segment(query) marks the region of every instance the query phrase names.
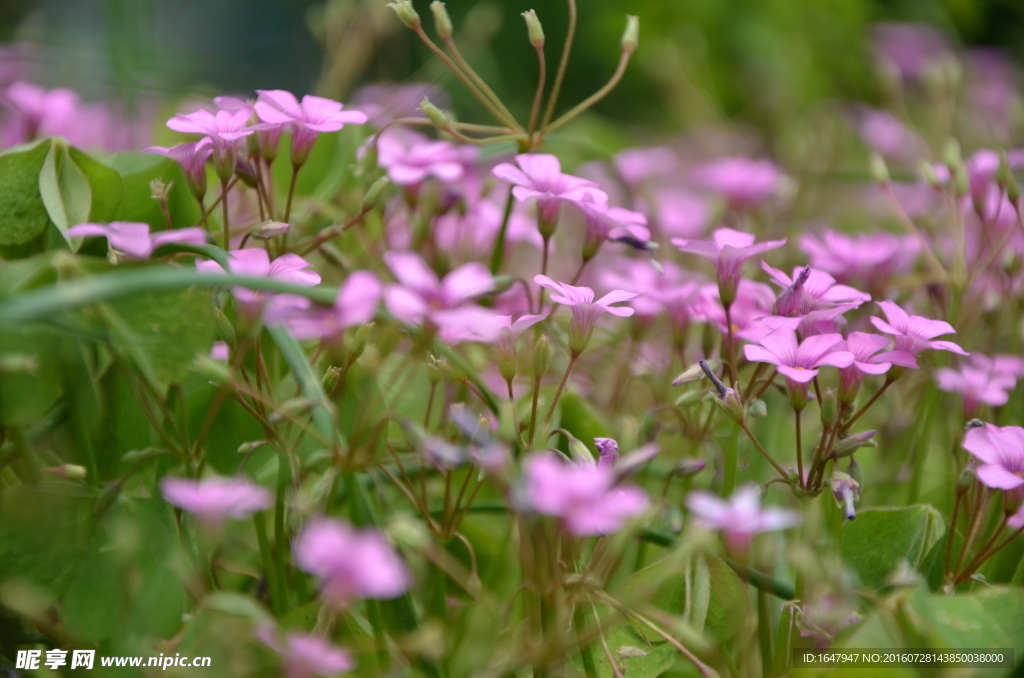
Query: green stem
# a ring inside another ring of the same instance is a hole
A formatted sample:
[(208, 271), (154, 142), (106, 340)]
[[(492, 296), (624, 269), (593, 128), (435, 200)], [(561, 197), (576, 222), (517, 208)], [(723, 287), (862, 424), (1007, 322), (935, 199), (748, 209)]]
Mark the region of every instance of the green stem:
[(507, 198), (502, 222), (491, 255), (490, 266), (491, 274), (496, 275), (500, 269), (503, 261), (505, 241), (510, 218), (514, 205), (514, 197), (510, 189), (510, 191)]
[(561, 394), (579, 355), (577, 354), (571, 354), (569, 362), (554, 396), (544, 421), (545, 427), (550, 421)]
[[(582, 664), (586, 678), (597, 678), (598, 674), (591, 647), (591, 643), (581, 643), (580, 650)], [(587, 622), (586, 605), (576, 605), (573, 616), (573, 622), (577, 637), (582, 636), (587, 626)]]
[(778, 463), (773, 459), (753, 433), (745, 422), (740, 422), (739, 424), (741, 428), (755, 446), (755, 447), (773, 467), (779, 474), (782, 478), (788, 481), (789, 477)]
[(282, 612), (286, 612), (288, 604), (287, 587), (285, 563), (285, 553), (287, 546), (287, 541), (285, 533), (285, 503), (287, 488), (290, 481), (290, 472), (289, 463), (286, 454), (283, 450), (278, 450), (278, 464), (277, 491), (274, 512), (275, 547), (274, 551), (276, 574)]
[(548, 134), (560, 128), (604, 98), (619, 82), (623, 76), (632, 54), (632, 50), (624, 50), (620, 58), (617, 68), (610, 80), (599, 90), (545, 128), (541, 128), (544, 134)]
[(283, 592), (280, 588), (280, 583), (277, 577), (277, 571), (273, 559), (267, 533), (264, 512), (253, 513), (253, 519), (257, 536), (264, 575), (267, 581), (270, 591), (273, 611), (278, 618), (285, 613), (285, 604), (282, 598)]
[(555, 78), (541, 125), (542, 136), (545, 133), (553, 115), (564, 79), (575, 33), (577, 21), (577, 9), (575, 0), (567, 0), (569, 16), (567, 33)]
[(230, 234), (229, 217), (227, 199), (227, 195), (229, 188), (227, 181), (222, 180), (222, 184), (221, 199), (223, 228), (224, 244), (223, 246), (226, 251), (230, 249)]
[(529, 118), (527, 133), (532, 142), (533, 135), (536, 129), (537, 118), (539, 114), (546, 80), (546, 60), (543, 47), (543, 44), (536, 46), (538, 58), (539, 74), (537, 87)]

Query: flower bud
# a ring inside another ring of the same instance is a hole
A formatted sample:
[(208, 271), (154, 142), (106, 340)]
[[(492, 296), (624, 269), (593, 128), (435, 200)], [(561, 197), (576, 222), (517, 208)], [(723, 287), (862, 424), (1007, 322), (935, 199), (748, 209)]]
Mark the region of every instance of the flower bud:
[(958, 477), (956, 484), (956, 492), (958, 495), (962, 495), (969, 491), (974, 485), (976, 481), (976, 472), (973, 464), (968, 464)]
[(882, 155), (874, 151), (870, 157), (870, 170), (872, 177), (876, 182), (885, 184), (889, 183), (890, 177), (887, 165)]
[(958, 139), (949, 139), (946, 143), (943, 150), (943, 161), (951, 169), (963, 163), (960, 145)]
[(506, 345), (500, 345), (497, 341), (493, 348), (496, 360), (498, 364), (500, 374), (506, 382), (510, 382), (515, 378), (517, 371), (517, 358), (514, 350), (514, 346), (510, 347), (504, 342), (499, 342)]
[(545, 36), (540, 22), (534, 10), (532, 10), (522, 13), (527, 26), (529, 39), (532, 45), (538, 48), (543, 47), (545, 42)]
[(593, 324), (579, 321), (574, 317), (571, 323), (570, 328), (569, 345), (570, 353), (574, 356), (579, 356), (586, 350), (593, 333)]
[(851, 455), (857, 450), (862, 447), (876, 447), (878, 444), (870, 439), (877, 433), (873, 430), (869, 430), (858, 434), (851, 435), (838, 441), (834, 446), (832, 454), (835, 458), (842, 458)]
[(849, 475), (841, 472), (835, 472), (831, 480), (832, 492), (839, 504), (844, 510), (844, 517), (848, 520), (854, 520), (856, 515), (854, 503), (859, 500), (859, 483)]
[(218, 384), (230, 382), (232, 378), (231, 370), (223, 361), (214, 359), (208, 356), (202, 355), (197, 355), (193, 362), (192, 367), (199, 374), (213, 382)]
[(695, 476), (706, 468), (706, 461), (695, 458), (687, 458), (678, 462), (674, 470), (674, 474), (682, 478), (687, 478)]
[(363, 354), (367, 345), (368, 337), (376, 325), (372, 322), (359, 326), (348, 345), (348, 359), (351, 363), (360, 358)]
[(342, 369), (336, 366), (329, 366), (321, 380), (321, 385), (324, 392), (329, 396), (333, 394), (338, 385)]
[(499, 425), (498, 430), (498, 436), (503, 440), (515, 440), (518, 436), (517, 422), (515, 408), (515, 403), (510, 400), (503, 400), (500, 408), (498, 421)]
[(453, 33), (453, 25), (446, 9), (445, 3), (437, 0), (431, 3), (430, 8), (434, 16), (436, 33), (443, 39), (449, 38)]
[(497, 296), (509, 290), (515, 284), (517, 279), (509, 275), (501, 274), (493, 276), (493, 287), (490, 293), (493, 296)]
[(363, 209), (368, 210), (375, 209), (381, 205), (384, 197), (385, 192), (390, 185), (390, 181), (386, 175), (376, 180), (367, 190), (362, 202)]
[(627, 25), (621, 40), (622, 49), (626, 52), (631, 53), (635, 51), (638, 45), (639, 39), (639, 17), (627, 14)]
[(691, 390), (693, 391), (688, 391), (679, 396), (675, 402), (676, 407), (685, 408), (691, 407), (695, 405), (699, 405), (707, 394), (705, 391), (699, 390)]
[(802, 304), (804, 296), (804, 286), (811, 273), (811, 267), (808, 266), (804, 268), (791, 285), (779, 293), (775, 303), (775, 315), (786, 317), (790, 317), (800, 314)]
[[(716, 343), (715, 332), (713, 327), (714, 323), (704, 323), (704, 326), (701, 339), (701, 347), (703, 355), (707, 356), (712, 354)], [(717, 370), (717, 365), (715, 367)]]
[(593, 439), (599, 454), (599, 458), (602, 464), (612, 465), (619, 457), (619, 446), (617, 441), (610, 438), (597, 437)]
[(236, 335), (234, 327), (224, 313), (222, 309), (217, 308), (215, 311), (215, 317), (217, 337), (228, 344), (234, 344), (236, 340)]
[(420, 27), (421, 23), (420, 17), (414, 8), (410, 0), (396, 0), (388, 4), (396, 13), (400, 19), (410, 28), (417, 29)]
[(251, 229), (251, 237), (262, 240), (269, 240), (289, 232), (291, 227), (288, 223), (272, 221), (262, 221)]
[(728, 418), (737, 423), (742, 424), (745, 416), (743, 405), (736, 391), (727, 387), (725, 395), (715, 400), (716, 404)]
[(565, 434), (568, 439), (568, 449), (573, 460), (582, 463), (596, 464), (596, 462), (588, 447), (581, 441), (565, 432)]
[(855, 458), (852, 454), (849, 458), (850, 460), (847, 471), (848, 474), (858, 483), (858, 487), (863, 487), (864, 483), (864, 475), (862, 467), (856, 462)]
[(245, 455), (250, 454), (270, 444), (267, 440), (257, 440), (243, 443), (237, 448), (237, 453)]
[(923, 159), (919, 165), (919, 173), (932, 188), (940, 189), (943, 185), (933, 165), (929, 162)]
[(535, 341), (532, 364), (534, 377), (542, 377), (547, 371), (551, 360), (551, 353), (550, 342), (546, 336), (542, 335)]
[(455, 365), (443, 357), (439, 358), (434, 357), (434, 364), (446, 378), (453, 382), (461, 384), (465, 382), (468, 378), (465, 372)]
[(756, 418), (767, 416), (767, 409), (765, 401), (761, 399), (755, 399), (750, 402), (748, 406), (748, 413), (751, 417)]
[[(672, 382), (672, 386), (678, 386), (683, 384), (701, 380), (705, 377), (702, 366), (698, 363), (691, 366), (675, 378)], [(712, 371), (716, 371), (719, 367), (718, 361), (712, 359), (703, 361)]]
[(430, 102), (429, 97), (425, 97), (421, 102), (418, 110), (422, 111), (427, 118), (439, 129), (444, 130), (448, 130), (451, 124), (447, 115), (442, 111)]
[(257, 185), (257, 179), (253, 165), (246, 159), (241, 156), (237, 156), (235, 163), (235, 174), (241, 182), (250, 188), (255, 188)]
[(823, 424), (827, 426), (831, 426), (837, 423), (839, 417), (838, 410), (837, 394), (835, 389), (827, 387), (822, 397), (821, 410), (821, 419)]
[(55, 467), (42, 469), (43, 471), (57, 475), (69, 480), (85, 480), (87, 473), (86, 468), (82, 466), (73, 464), (65, 464)]

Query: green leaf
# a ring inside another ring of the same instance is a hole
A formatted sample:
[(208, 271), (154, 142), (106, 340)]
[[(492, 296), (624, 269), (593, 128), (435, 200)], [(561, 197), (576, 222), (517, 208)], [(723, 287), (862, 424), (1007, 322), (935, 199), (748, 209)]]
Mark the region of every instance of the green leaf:
[(52, 143), (48, 140), (28, 150), (18, 153), (6, 153), (0, 156), (0, 246), (26, 244), (44, 232), (49, 221), (46, 207), (40, 195), (40, 176)]
[(203, 601), (203, 606), (207, 609), (219, 611), (230, 615), (249, 619), (258, 624), (272, 625), (272, 617), (251, 598), (230, 592), (216, 592), (206, 597)]
[(121, 613), (123, 574), (121, 570), (101, 549), (102, 543), (96, 542), (76, 571), (61, 604), (62, 618), (70, 630), (76, 637), (89, 642), (99, 642), (112, 636), (118, 629)]
[[(679, 656), (676, 650), (659, 636), (648, 630), (641, 632), (641, 627), (626, 623), (605, 634), (606, 642), (616, 664), (622, 671), (622, 675), (632, 678), (655, 678), (662, 675), (675, 665)], [(614, 678), (615, 674), (609, 664), (608, 658), (598, 641), (594, 645), (593, 655), (598, 675), (602, 678)], [(575, 675), (583, 675), (583, 665), (579, 654), (574, 653), (570, 658), (570, 664), (576, 668)]]
[(27, 357), (35, 364), (31, 372), (12, 372), (0, 374), (0, 425), (23, 425), (35, 422), (53, 407), (61, 393), (60, 338), (51, 331), (38, 328), (0, 328), (0, 356), (22, 355)]
[(134, 348), (143, 355), (156, 378), (164, 384), (179, 383), (186, 377), (197, 354), (209, 354), (216, 332), (216, 321), (210, 291), (194, 289), (174, 292), (146, 293), (118, 300), (111, 304), (112, 308), (134, 335), (124, 339), (135, 342)]
[(124, 183), (121, 176), (118, 172), (74, 147), (69, 147), (68, 152), (71, 159), (82, 173), (87, 181), (91, 190), (92, 203), (88, 218), (89, 222), (109, 222), (113, 219), (121, 203), (124, 191)]
[(591, 402), (572, 392), (564, 393), (559, 400), (560, 418), (560, 426), (569, 431), (588, 446), (595, 458), (598, 452), (594, 441), (594, 437), (614, 437), (607, 418), (598, 411)]
[(905, 560), (916, 569), (920, 570), (933, 546), (944, 536), (946, 528), (944, 520), (936, 508), (926, 505), (916, 505), (911, 507), (870, 509), (859, 513), (855, 521), (847, 521), (843, 527), (842, 558), (857, 574), (864, 585), (876, 589), (885, 586), (887, 577)]
[(298, 343), (285, 327), (279, 326), (266, 329), (276, 343), (291, 371), (299, 385), (302, 396), (308, 400), (319, 404), (312, 409), (312, 416), (315, 427), (326, 441), (332, 441), (341, 437), (334, 424), (331, 414), (331, 404), (323, 390), (319, 378), (314, 372), (307, 357)]
[(54, 139), (51, 144), (49, 151), (39, 176), (39, 192), (50, 219), (64, 235), (70, 227), (88, 221), (91, 209), (91, 191), (90, 186), (83, 173), (69, 157), (67, 143), (60, 139)]
[[(259, 422), (236, 401), (225, 398), (210, 424), (204, 444), (205, 458), (213, 470), (223, 475), (230, 476), (237, 473), (244, 456), (237, 453), (238, 447), (244, 443), (264, 439), (266, 434)], [(189, 413), (189, 426), (192, 431), (201, 430), (218, 389), (206, 383), (202, 384), (197, 391), (189, 392), (189, 383), (185, 384)], [(257, 451), (249, 463), (251, 468), (259, 468), (273, 453), (272, 448), (264, 447)]]
[(1024, 590), (1017, 588), (994, 587), (984, 589), (974, 594), (950, 596), (938, 595), (931, 597), (932, 615), (930, 619), (936, 632), (947, 642), (949, 647), (996, 648), (1006, 648), (1013, 647), (1018, 658), (1024, 650)]

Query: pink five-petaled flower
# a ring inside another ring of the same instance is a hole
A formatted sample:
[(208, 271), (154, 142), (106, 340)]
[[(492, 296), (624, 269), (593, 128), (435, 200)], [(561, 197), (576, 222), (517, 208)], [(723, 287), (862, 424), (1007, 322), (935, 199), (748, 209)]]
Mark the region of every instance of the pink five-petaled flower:
[(296, 295), (280, 294), (272, 298), (264, 318), (265, 325), (285, 324), (297, 340), (322, 339), (335, 344), (346, 328), (367, 324), (375, 317), (382, 294), (383, 287), (376, 275), (368, 271), (355, 271), (348, 276), (339, 288), (334, 305), (330, 307), (314, 305), (308, 298)]
[(622, 208), (595, 201), (591, 196), (587, 196), (582, 200), (574, 203), (581, 211), (584, 216), (587, 227), (582, 256), (585, 261), (595, 256), (605, 241), (609, 239), (622, 242), (638, 249), (645, 249), (651, 237), (650, 231), (646, 228), (647, 218), (643, 214)]
[(918, 365), (914, 357), (905, 351), (894, 350), (878, 353), (890, 345), (890, 340), (879, 335), (861, 332), (851, 332), (845, 340), (835, 345), (834, 350), (851, 352), (855, 360), (847, 367), (841, 369), (840, 395), (846, 403), (851, 401), (861, 383), (866, 375), (879, 375), (888, 372), (893, 365), (916, 369)]
[(168, 120), (167, 127), (178, 132), (204, 135), (210, 138), (213, 146), (215, 168), (221, 180), (226, 182), (235, 172), (235, 160), (238, 140), (253, 133), (256, 128), (248, 125), (253, 109), (247, 106), (233, 112), (221, 110), (214, 114), (202, 109), (190, 114), (179, 114)]
[(628, 317), (633, 315), (635, 311), (632, 307), (613, 306), (612, 304), (629, 301), (641, 295), (619, 290), (612, 290), (595, 302), (592, 288), (574, 286), (556, 281), (545, 275), (536, 275), (533, 281), (542, 287), (552, 290), (551, 298), (554, 302), (571, 307), (572, 315), (569, 344), (571, 353), (578, 355), (584, 351), (590, 340), (596, 320), (605, 312), (620, 317)]
[(356, 664), (345, 650), (331, 644), (319, 636), (293, 633), (288, 633), (282, 638), (279, 632), (270, 625), (257, 627), (256, 635), (258, 639), (282, 656), (285, 675), (289, 678), (309, 678), (316, 676), (331, 678), (342, 672), (354, 669)]
[(783, 174), (773, 162), (765, 160), (756, 160), (744, 157), (726, 157), (698, 165), (691, 170), (690, 175), (695, 184), (721, 194), (732, 203), (739, 206), (751, 206), (773, 195), (781, 185)]
[(517, 167), (507, 163), (498, 164), (493, 170), (494, 175), (513, 184), (513, 194), (519, 202), (536, 199), (540, 217), (542, 235), (550, 238), (560, 205), (566, 201), (576, 203), (582, 202), (587, 196), (599, 203), (607, 203), (607, 194), (590, 181), (582, 178), (562, 173), (560, 162), (556, 156), (547, 154), (521, 154), (516, 156)]
[(735, 490), (728, 502), (706, 491), (692, 491), (687, 498), (687, 506), (701, 525), (708, 529), (722, 531), (728, 547), (733, 553), (740, 554), (747, 550), (754, 536), (760, 533), (787, 529), (800, 524), (800, 515), (793, 510), (771, 507), (761, 508), (760, 488), (755, 485), (746, 485)]
[(809, 255), (813, 266), (846, 281), (859, 280), (872, 285), (872, 289), (878, 289), (892, 274), (906, 271), (920, 251), (920, 241), (913, 235), (899, 236), (883, 231), (851, 235), (839, 233), (830, 229), (823, 229), (820, 240), (815, 234), (804, 234), (799, 241), (800, 248)]
[(517, 366), (517, 359), (516, 344), (518, 339), (526, 329), (547, 318), (547, 314), (539, 315), (523, 315), (513, 323), (510, 316), (495, 316), (490, 324), (484, 331), (493, 338), (493, 347), (502, 376), (508, 383), (515, 377)]
[[(321, 280), (319, 274), (310, 270), (311, 264), (301, 257), (292, 253), (285, 254), (271, 262), (265, 249), (252, 248), (248, 249), (230, 251), (228, 261), (230, 273), (237, 276), (273, 278), (292, 284), (309, 287), (319, 284)], [(256, 316), (273, 293), (236, 287), (231, 292), (249, 315)], [(205, 261), (197, 264), (197, 270), (204, 273), (223, 273), (221, 266), (216, 261)]]
[(368, 530), (358, 531), (342, 521), (322, 517), (311, 520), (295, 540), (294, 555), (296, 564), (300, 569), (321, 579), (321, 593), (328, 600), (339, 605), (345, 605), (359, 599), (391, 599), (399, 596), (410, 587), (410, 575), (394, 547), (378, 531)]
[(786, 239), (762, 242), (755, 244), (755, 236), (728, 228), (721, 228), (714, 231), (713, 240), (709, 241), (677, 238), (672, 239), (672, 243), (682, 251), (699, 255), (711, 261), (715, 267), (718, 279), (721, 300), (724, 306), (729, 307), (735, 299), (737, 288), (742, 275), (744, 262), (749, 258), (785, 245)]
[(332, 100), (311, 95), (305, 95), (300, 103), (292, 93), (282, 90), (257, 90), (259, 98), (255, 105), (256, 115), (265, 123), (290, 126), (292, 135), (292, 162), (296, 167), (304, 164), (315, 141), (318, 133), (339, 131), (347, 124), (361, 124), (366, 122), (367, 118), (366, 114), (357, 110), (343, 110), (343, 104)]
[(419, 134), (398, 128), (391, 128), (380, 135), (378, 142), (378, 164), (387, 170), (388, 177), (396, 184), (403, 186), (416, 186), (431, 176), (444, 183), (451, 183), (459, 181), (465, 176), (468, 165), (476, 159), (479, 153), (476, 147), (464, 145), (456, 145), (447, 141), (436, 141)]
[(773, 364), (777, 366), (777, 370), (789, 380), (798, 384), (805, 384), (811, 381), (819, 372), (818, 368), (822, 366), (849, 367), (854, 361), (854, 355), (848, 351), (837, 351), (833, 349), (843, 338), (838, 333), (815, 335), (798, 344), (796, 332), (788, 327), (781, 327), (760, 339), (760, 344), (749, 344), (743, 347), (746, 357), (749, 361)]
[(871, 317), (871, 322), (882, 332), (894, 336), (896, 350), (904, 351), (915, 357), (927, 349), (944, 350), (963, 355), (970, 355), (958, 345), (946, 340), (932, 341), (934, 337), (955, 333), (955, 329), (948, 323), (944, 321), (928, 319), (920, 316), (911, 316), (894, 302), (890, 301), (877, 302), (885, 314), (888, 322), (876, 317)]
[(419, 254), (411, 252), (387, 252), (383, 259), (399, 282), (384, 287), (384, 299), (389, 312), (401, 321), (418, 324), (428, 322), (440, 330), (443, 336), (448, 330), (454, 333), (446, 338), (455, 341), (464, 338), (465, 328), (494, 314), (469, 302), (473, 299), (489, 292), (494, 288), (494, 279), (486, 268), (478, 262), (470, 262), (452, 271), (441, 280), (427, 265)]
[(212, 527), (219, 525), (225, 518), (242, 519), (248, 518), (252, 513), (268, 509), (273, 503), (273, 497), (269, 490), (240, 476), (231, 479), (213, 478), (199, 481), (167, 476), (160, 481), (160, 487), (165, 499), (171, 504), (194, 514), (205, 524)]
[(627, 520), (641, 514), (647, 509), (649, 501), (645, 492), (637, 486), (616, 484), (616, 475), (610, 464), (574, 463), (561, 461), (550, 453), (532, 454), (525, 463), (525, 475), (524, 496), (526, 505), (536, 512), (561, 518), (567, 530), (577, 536), (605, 535), (619, 530)]
[(205, 244), (207, 235), (203, 228), (195, 227), (163, 231), (150, 235), (148, 224), (135, 222), (112, 222), (108, 224), (81, 224), (71, 227), (66, 234), (69, 238), (86, 237), (106, 237), (110, 247), (132, 259), (147, 259), (155, 249), (164, 244), (173, 242), (195, 244)]
[(213, 143), (208, 136), (204, 138), (196, 142), (187, 142), (170, 148), (155, 146), (145, 148), (142, 152), (158, 154), (170, 158), (179, 164), (183, 169), (190, 192), (201, 202), (207, 191), (206, 164), (213, 152)]
[(963, 447), (982, 462), (976, 470), (977, 477), (982, 484), (995, 489), (1015, 490), (1024, 486), (1024, 428), (1016, 426), (999, 427), (986, 422), (983, 427), (971, 428), (965, 436)]
[(935, 377), (941, 390), (961, 393), (966, 418), (973, 418), (982, 404), (997, 407), (1004, 405), (1009, 401), (1009, 392), (1016, 387), (1017, 375), (1011, 370), (1001, 369), (994, 360), (980, 354), (974, 354), (968, 362), (956, 369), (945, 367), (935, 369)]
[(799, 266), (794, 269), (792, 277), (762, 261), (761, 266), (775, 284), (781, 287), (776, 304), (776, 314), (788, 317), (807, 314), (813, 311), (842, 304), (851, 304), (855, 307), (871, 300), (871, 295), (846, 285), (838, 284), (834, 278), (827, 273), (808, 266)]

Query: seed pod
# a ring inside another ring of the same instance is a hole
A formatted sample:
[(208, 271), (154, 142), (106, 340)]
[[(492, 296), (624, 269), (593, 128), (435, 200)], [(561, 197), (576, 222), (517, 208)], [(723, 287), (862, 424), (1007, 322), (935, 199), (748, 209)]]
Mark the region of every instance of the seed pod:
[(321, 385), (324, 392), (328, 395), (332, 395), (338, 385), (342, 369), (336, 366), (330, 366), (327, 369), (321, 381)]
[(430, 102), (429, 98), (425, 97), (421, 102), (418, 110), (422, 111), (427, 118), (439, 129), (444, 130), (448, 130), (451, 125), (449, 118), (446, 114)]
[(747, 409), (749, 416), (756, 418), (766, 416), (767, 414), (767, 409), (765, 401), (761, 399), (756, 399), (750, 402)]
[(639, 40), (639, 17), (627, 14), (627, 25), (621, 39), (621, 45), (623, 50), (629, 53), (633, 52), (637, 49)]
[(410, 0), (396, 0), (388, 4), (396, 13), (401, 20), (410, 28), (417, 29), (421, 26), (421, 21)]
[(821, 422), (827, 426), (831, 426), (837, 423), (838, 419), (838, 406), (836, 390), (832, 388), (827, 388), (823, 394), (821, 406)]
[(550, 363), (551, 355), (550, 343), (547, 337), (543, 335), (535, 342), (533, 357), (533, 372), (535, 377), (543, 376), (547, 371)]
[(453, 34), (453, 25), (446, 9), (445, 3), (436, 0), (430, 4), (430, 8), (433, 14), (435, 22), (435, 29), (437, 33), (441, 38), (445, 39), (449, 37)]
[(522, 13), (527, 26), (529, 39), (532, 45), (538, 48), (543, 47), (545, 40), (543, 29), (535, 11), (531, 9), (529, 11)]
[(872, 152), (870, 159), (870, 169), (872, 177), (876, 182), (886, 184), (890, 182), (890, 177), (888, 168), (883, 156), (876, 152)]

